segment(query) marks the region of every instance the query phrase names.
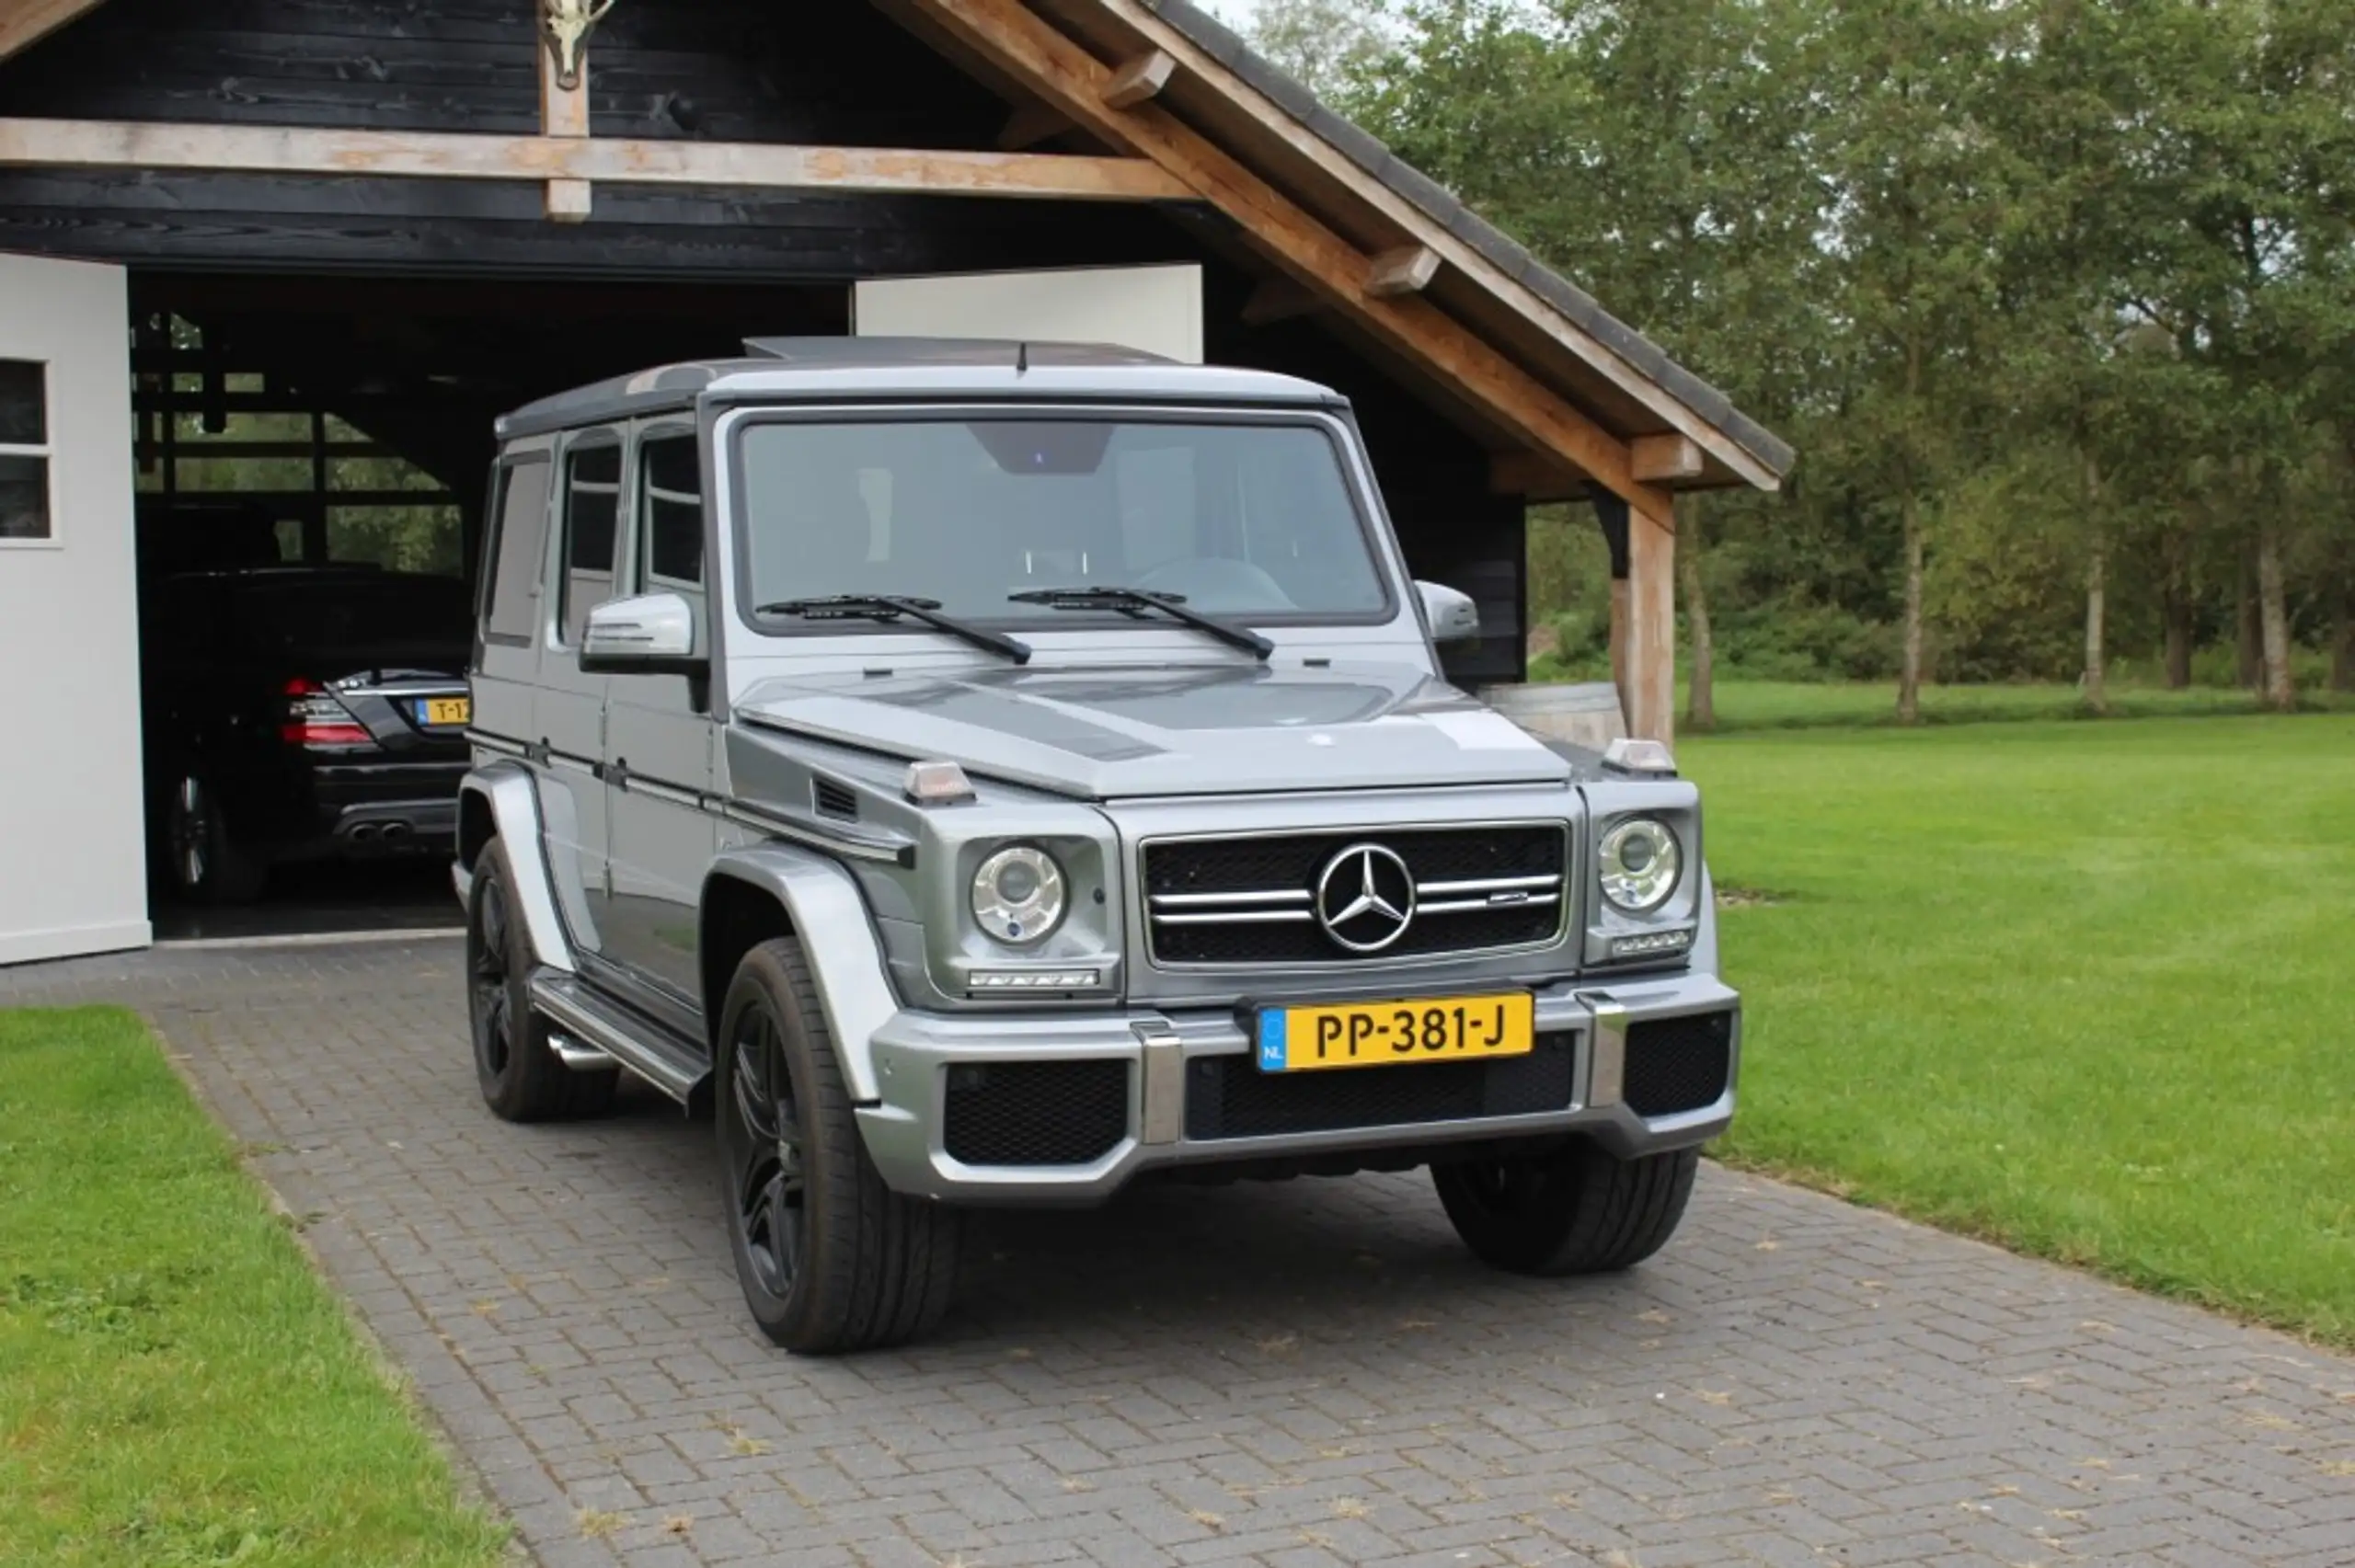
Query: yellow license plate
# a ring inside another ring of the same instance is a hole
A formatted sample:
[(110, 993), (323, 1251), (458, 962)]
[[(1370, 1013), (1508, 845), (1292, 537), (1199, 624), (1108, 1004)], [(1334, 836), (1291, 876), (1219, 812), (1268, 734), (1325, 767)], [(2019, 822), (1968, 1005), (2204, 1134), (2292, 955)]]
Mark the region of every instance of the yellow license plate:
[(424, 723), (430, 727), (462, 726), (471, 723), (471, 698), (452, 698), (428, 699), (422, 704)]
[(1473, 997), (1261, 1009), (1257, 1015), (1257, 1061), (1261, 1071), (1275, 1072), (1389, 1065), (1527, 1054), (1534, 1048), (1534, 998), (1526, 992)]

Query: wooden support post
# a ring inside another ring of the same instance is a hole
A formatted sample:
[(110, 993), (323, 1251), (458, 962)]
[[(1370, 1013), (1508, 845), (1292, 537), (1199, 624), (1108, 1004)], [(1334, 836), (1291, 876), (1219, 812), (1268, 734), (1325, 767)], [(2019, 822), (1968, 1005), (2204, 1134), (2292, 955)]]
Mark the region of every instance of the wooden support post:
[[(534, 26), (535, 44), (539, 61), (543, 134), (550, 138), (587, 139), (591, 132), (588, 93), (589, 71), (585, 44), (576, 82), (569, 89), (562, 85), (555, 54)], [(592, 185), (586, 179), (554, 177), (545, 183), (544, 212), (550, 221), (564, 223), (585, 223), (592, 212)]]
[(1623, 700), (1629, 735), (1672, 744), (1674, 736), (1675, 613), (1674, 610), (1675, 540), (1672, 521), (1638, 508), (1630, 508), (1623, 689)]

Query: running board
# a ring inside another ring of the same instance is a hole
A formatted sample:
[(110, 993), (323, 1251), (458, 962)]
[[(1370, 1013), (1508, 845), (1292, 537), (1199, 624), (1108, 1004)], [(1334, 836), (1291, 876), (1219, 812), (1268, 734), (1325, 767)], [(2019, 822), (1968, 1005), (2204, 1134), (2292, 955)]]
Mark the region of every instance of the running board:
[[(577, 1052), (584, 1046), (613, 1059), (680, 1104), (686, 1104), (710, 1070), (701, 1053), (658, 1024), (642, 1018), (592, 992), (577, 977), (544, 967), (534, 972), (529, 987), (532, 1005), (571, 1039), (568, 1043)], [(565, 1065), (574, 1066), (574, 1059), (568, 1055)]]

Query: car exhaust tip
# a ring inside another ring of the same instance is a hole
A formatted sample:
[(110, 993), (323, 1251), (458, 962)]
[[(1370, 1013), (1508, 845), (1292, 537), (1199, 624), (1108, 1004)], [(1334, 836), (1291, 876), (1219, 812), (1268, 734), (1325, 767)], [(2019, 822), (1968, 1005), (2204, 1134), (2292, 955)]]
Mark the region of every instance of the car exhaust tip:
[(411, 830), (408, 823), (403, 821), (388, 822), (382, 828), (381, 838), (387, 842), (405, 840), (409, 836)]
[(377, 837), (378, 830), (375, 824), (362, 823), (350, 828), (349, 838), (355, 842), (366, 842), (373, 841)]

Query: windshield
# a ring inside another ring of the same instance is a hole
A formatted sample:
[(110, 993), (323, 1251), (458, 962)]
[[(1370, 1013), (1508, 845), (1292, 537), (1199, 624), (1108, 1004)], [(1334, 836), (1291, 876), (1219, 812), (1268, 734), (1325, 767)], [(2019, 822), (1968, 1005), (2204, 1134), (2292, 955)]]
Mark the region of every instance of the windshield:
[(1086, 418), (757, 423), (745, 429), (741, 446), (749, 604), (758, 606), (847, 594), (888, 594), (932, 601), (951, 616), (1048, 626), (1074, 618), (1048, 605), (1010, 602), (1010, 595), (1051, 588), (1118, 587), (1176, 595), (1195, 611), (1253, 619), (1366, 617), (1382, 613), (1388, 601), (1333, 441), (1321, 428), (1299, 424), (1226, 424)]

